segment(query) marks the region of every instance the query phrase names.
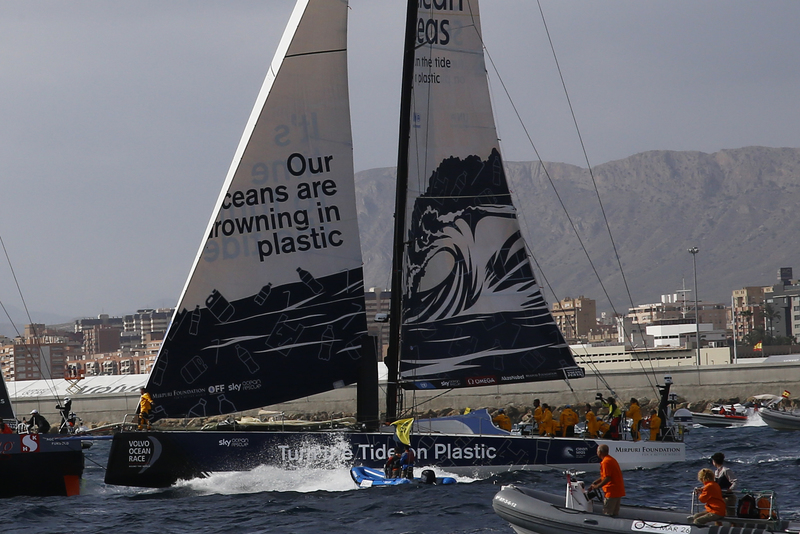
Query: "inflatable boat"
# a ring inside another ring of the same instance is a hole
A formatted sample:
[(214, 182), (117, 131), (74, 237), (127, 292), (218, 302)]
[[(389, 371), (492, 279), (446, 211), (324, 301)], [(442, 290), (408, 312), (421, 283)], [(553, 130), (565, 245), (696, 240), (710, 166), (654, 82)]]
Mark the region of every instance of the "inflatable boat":
[(350, 473), (355, 483), (360, 487), (386, 486), (412, 484), (445, 485), (456, 484), (455, 478), (449, 477), (436, 477), (434, 472), (429, 469), (423, 470), (420, 477), (412, 479), (402, 478), (387, 478), (382, 470), (363, 466), (358, 466), (351, 468)]
[(576, 491), (577, 483), (571, 482), (566, 497), (512, 485), (503, 487), (493, 500), (493, 508), (498, 515), (510, 523), (516, 534), (627, 534), (639, 532), (681, 534), (749, 534), (800, 533), (800, 523), (780, 520), (774, 497), (770, 491), (769, 508), (759, 511), (757, 518), (726, 517), (706, 527), (694, 526), (689, 518), (691, 512), (660, 508), (622, 505), (618, 516), (613, 517), (602, 514), (602, 502), (587, 499), (581, 487)]

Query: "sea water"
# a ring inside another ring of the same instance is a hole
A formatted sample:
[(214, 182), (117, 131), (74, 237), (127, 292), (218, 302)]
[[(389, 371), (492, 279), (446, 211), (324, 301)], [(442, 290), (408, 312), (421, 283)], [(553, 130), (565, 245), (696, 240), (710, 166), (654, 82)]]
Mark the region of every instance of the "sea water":
[[(460, 476), (455, 486), (403, 486), (357, 489), (346, 468), (282, 470), (264, 466), (249, 472), (220, 473), (201, 479), (182, 482), (168, 489), (143, 489), (103, 485), (104, 469), (110, 443), (98, 441), (86, 454), (86, 467), (81, 496), (70, 498), (41, 498), (21, 497), (3, 500), (4, 509), (0, 533), (127, 533), (148, 534), (185, 533), (282, 533), (313, 534), (327, 532), (358, 533), (512, 533), (510, 526), (492, 511), (492, 498), (503, 484), (526, 485), (561, 494), (565, 493), (565, 478), (562, 472), (513, 472), (482, 479)], [(624, 473), (627, 495), (623, 502), (688, 509), (698, 470), (711, 465), (709, 458), (714, 452), (723, 452), (742, 488), (776, 490), (782, 517), (800, 520), (800, 432), (778, 432), (764, 425), (724, 429), (693, 428), (686, 438), (687, 461), (648, 470), (628, 471)], [(597, 474), (586, 474), (582, 478), (591, 482)]]

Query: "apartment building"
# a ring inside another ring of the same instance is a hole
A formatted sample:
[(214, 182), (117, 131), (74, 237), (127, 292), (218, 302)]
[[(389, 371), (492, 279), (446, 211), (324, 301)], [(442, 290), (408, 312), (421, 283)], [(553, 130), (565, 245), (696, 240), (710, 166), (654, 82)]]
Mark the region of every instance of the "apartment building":
[(588, 342), (590, 333), (598, 331), (596, 308), (596, 301), (582, 296), (576, 299), (571, 297), (564, 298), (560, 301), (553, 304), (552, 313), (556, 323), (568, 343)]

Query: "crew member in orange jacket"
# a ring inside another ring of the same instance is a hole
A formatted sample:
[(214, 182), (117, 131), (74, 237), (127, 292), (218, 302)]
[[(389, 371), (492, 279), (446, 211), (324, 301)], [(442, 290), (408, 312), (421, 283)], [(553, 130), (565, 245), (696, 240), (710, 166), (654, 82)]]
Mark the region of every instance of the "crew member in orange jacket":
[(565, 437), (574, 437), (574, 426), (579, 422), (579, 418), (576, 412), (572, 409), (571, 405), (567, 404), (560, 414), (560, 421), (562, 436)]
[(586, 404), (585, 409), (586, 430), (589, 437), (594, 438), (598, 437), (598, 432), (600, 428), (600, 424), (597, 419), (596, 415), (592, 409), (591, 405)]
[(618, 516), (621, 502), (621, 498), (625, 496), (625, 490), (623, 477), (621, 469), (617, 461), (609, 455), (609, 447), (605, 444), (601, 444), (597, 450), (597, 455), (601, 459), (600, 468), (600, 477), (590, 485), (589, 491), (602, 487), (605, 497), (603, 512), (605, 515), (614, 516)]
[(651, 410), (651, 415), (649, 419), (650, 437), (650, 441), (656, 441), (660, 432), (661, 423), (662, 421), (655, 409)]
[(629, 407), (625, 414), (627, 418), (632, 419), (631, 428), (631, 434), (633, 441), (640, 441), (640, 425), (642, 418), (640, 406), (637, 399), (631, 398)]
[(553, 436), (555, 431), (554, 427), (554, 423), (553, 419), (552, 412), (548, 404), (544, 403), (542, 406), (542, 419), (539, 425), (540, 427), (540, 435), (544, 435)]
[(497, 413), (492, 420), (495, 425), (502, 430), (511, 431), (512, 427), (511, 421), (509, 417), (505, 413), (503, 409), (499, 409)]

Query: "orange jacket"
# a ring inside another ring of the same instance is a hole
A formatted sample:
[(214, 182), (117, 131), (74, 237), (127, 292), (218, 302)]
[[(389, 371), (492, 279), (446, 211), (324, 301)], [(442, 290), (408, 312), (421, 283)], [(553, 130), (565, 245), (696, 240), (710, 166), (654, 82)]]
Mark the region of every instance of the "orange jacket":
[(545, 433), (554, 434), (554, 423), (551, 410), (547, 409), (548, 410), (543, 410), (543, 414), (542, 419), (540, 423), (540, 429), (543, 429)]
[(492, 420), (495, 425), (501, 429), (508, 431), (512, 429), (511, 419), (507, 415), (503, 413), (504, 414), (499, 414), (495, 416)]
[(625, 416), (633, 420), (633, 427), (636, 428), (636, 424), (642, 419), (641, 411), (639, 405), (632, 403), (628, 409)]
[(593, 437), (597, 436), (598, 432), (600, 428), (600, 424), (597, 420), (596, 416), (593, 412), (589, 411), (586, 415), (587, 430), (590, 436)]
[(699, 501), (705, 504), (705, 508), (706, 512), (722, 516), (726, 516), (726, 504), (723, 499), (720, 486), (714, 481), (706, 481), (698, 497)]
[(543, 415), (543, 411), (540, 405), (539, 407), (535, 408), (533, 415), (534, 420), (538, 423), (542, 422)]
[(650, 418), (650, 441), (656, 441), (658, 434), (660, 430), (661, 422), (661, 418), (656, 415), (652, 415)]
[(609, 481), (602, 487), (606, 498), (625, 497), (625, 492), (624, 483), (621, 469), (617, 461), (608, 454), (602, 460), (600, 464), (600, 479), (609, 477)]
[(579, 418), (576, 412), (570, 408), (564, 408), (560, 415), (560, 422), (562, 426), (571, 426), (576, 424), (579, 422)]

